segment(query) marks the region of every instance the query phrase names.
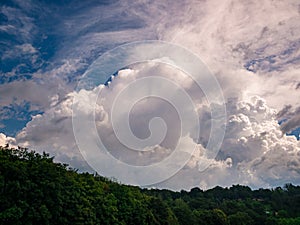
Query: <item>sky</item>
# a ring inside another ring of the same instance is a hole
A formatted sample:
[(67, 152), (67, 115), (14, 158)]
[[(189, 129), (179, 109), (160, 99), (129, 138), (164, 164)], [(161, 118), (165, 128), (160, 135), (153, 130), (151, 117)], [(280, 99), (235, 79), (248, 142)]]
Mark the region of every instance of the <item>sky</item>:
[[(248, 185), (254, 188), (281, 186), (287, 183), (300, 184), (300, 22), (300, 5), (298, 0), (277, 1), (267, 0), (258, 1), (250, 0), (200, 0), (160, 1), (140, 0), (136, 1), (96, 0), (78, 1), (74, 0), (56, 1), (4, 1), (0, 5), (0, 145), (23, 146), (41, 152), (45, 151), (54, 156), (56, 161), (66, 163), (82, 171), (97, 172), (102, 175), (118, 179), (122, 182), (149, 187), (166, 188), (175, 190), (186, 189), (197, 186), (204, 189), (216, 186), (229, 186), (236, 184)], [(220, 145), (212, 155), (209, 145), (211, 138), (218, 136), (218, 130), (213, 128), (214, 122), (224, 131)], [(206, 71), (218, 87), (202, 78), (200, 87), (189, 75), (200, 70)], [(106, 160), (107, 151), (116, 160), (132, 167), (123, 167), (114, 161)], [(167, 44), (170, 55), (166, 56), (160, 50), (162, 43)], [(213, 102), (213, 96), (222, 96), (222, 102)], [(222, 112), (226, 111), (222, 118), (217, 118), (213, 112)], [(179, 155), (173, 154), (177, 146), (181, 146)], [(92, 86), (83, 86), (92, 77)], [(96, 136), (101, 138), (101, 145), (95, 140)], [(135, 96), (148, 96), (141, 100)], [(159, 165), (152, 168), (146, 165)], [(129, 124), (129, 129), (123, 129)]]

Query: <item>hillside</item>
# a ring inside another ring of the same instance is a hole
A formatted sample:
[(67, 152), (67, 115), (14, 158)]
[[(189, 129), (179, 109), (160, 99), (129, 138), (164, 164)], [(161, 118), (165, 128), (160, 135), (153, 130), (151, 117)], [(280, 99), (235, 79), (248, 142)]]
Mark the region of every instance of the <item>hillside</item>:
[(189, 191), (174, 192), (169, 190), (150, 190), (132, 186), (124, 185), (96, 174), (80, 173), (64, 164), (54, 163), (52, 158), (47, 154), (42, 155), (23, 148), (15, 149), (0, 147), (0, 224), (15, 225), (47, 224), (51, 225), (62, 224), (82, 225), (103, 224), (200, 224), (213, 225), (217, 224), (232, 225), (271, 225), (300, 224), (300, 186), (295, 186), (287, 183), (283, 188), (251, 190), (249, 187), (237, 185), (227, 188), (218, 187), (205, 191), (195, 188)]

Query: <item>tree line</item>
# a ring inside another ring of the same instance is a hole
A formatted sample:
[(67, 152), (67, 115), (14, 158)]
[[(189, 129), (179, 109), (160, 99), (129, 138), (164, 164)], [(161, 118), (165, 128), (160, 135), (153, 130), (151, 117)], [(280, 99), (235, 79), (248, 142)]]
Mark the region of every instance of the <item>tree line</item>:
[(177, 192), (169, 190), (147, 189), (122, 184), (97, 174), (79, 173), (75, 169), (71, 169), (65, 164), (55, 163), (52, 157), (45, 153), (41, 154), (23, 148), (15, 149), (7, 147), (0, 147), (0, 224), (10, 225), (66, 225), (70, 224), (75, 225), (116, 224), (122, 225), (129, 224), (149, 224), (158, 225), (162, 224), (177, 225), (192, 225), (196, 224), (213, 225), (300, 225), (300, 186), (289, 184), (272, 189), (265, 189), (251, 190), (248, 186), (234, 185), (229, 188), (216, 187), (212, 189), (204, 191), (196, 187), (188, 191)]

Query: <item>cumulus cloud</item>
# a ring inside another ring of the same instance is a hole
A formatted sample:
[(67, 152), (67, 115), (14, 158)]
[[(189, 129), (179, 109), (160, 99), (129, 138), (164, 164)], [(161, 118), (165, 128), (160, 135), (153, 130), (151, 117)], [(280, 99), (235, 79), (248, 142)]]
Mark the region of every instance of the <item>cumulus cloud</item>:
[(0, 133), (0, 146), (4, 147), (5, 146), (8, 144), (10, 147), (15, 147), (16, 142), (15, 138), (4, 135), (6, 134)]
[(206, 189), (218, 185), (229, 186), (232, 184), (242, 184), (257, 188), (262, 187), (271, 187), (289, 182), (299, 182), (299, 175), (300, 145), (294, 136), (287, 136), (283, 134), (276, 119), (276, 111), (268, 107), (262, 98), (255, 96), (249, 100), (237, 101), (231, 101), (227, 104), (228, 122), (226, 133), (222, 147), (216, 159), (210, 159), (210, 166), (204, 171), (198, 171), (199, 166), (207, 160), (203, 155), (203, 147), (201, 144), (185, 168), (173, 177), (159, 186), (162, 187), (176, 187), (179, 189), (183, 187), (188, 189), (194, 186), (199, 186)]
[[(162, 142), (151, 146), (145, 146), (144, 152), (137, 153), (128, 148), (124, 147), (113, 133), (114, 131), (111, 124), (110, 115), (113, 102), (122, 89), (139, 77), (150, 76), (154, 73), (161, 73), (166, 77), (171, 77), (175, 70), (169, 70), (157, 65), (153, 70), (151, 62), (148, 66), (139, 66), (134, 70), (121, 70), (116, 78), (107, 86), (102, 85), (90, 91), (83, 91), (70, 93), (63, 101), (57, 101), (57, 98), (52, 98), (52, 107), (44, 113), (32, 117), (32, 119), (20, 133), (16, 137), (17, 141), (21, 146), (30, 147), (39, 151), (47, 151), (56, 156), (56, 160), (71, 163), (71, 165), (78, 168), (80, 166), (83, 170), (88, 168), (83, 166), (84, 163), (78, 149), (73, 135), (72, 124), (72, 118), (77, 116), (76, 112), (72, 115), (72, 104), (75, 95), (80, 101), (75, 103), (82, 113), (88, 115), (93, 114), (95, 109), (96, 115), (96, 124), (98, 132), (107, 148), (113, 156), (125, 162), (137, 165), (146, 165), (157, 162), (171, 154), (176, 144), (176, 139), (180, 134), (180, 126), (177, 113), (170, 104), (158, 99), (146, 99), (142, 100), (133, 108), (130, 121), (132, 131), (140, 138), (146, 138), (149, 134), (148, 123), (154, 117), (160, 117), (164, 119), (169, 129), (169, 130)], [(178, 80), (187, 87), (191, 87), (189, 78), (185, 80), (179, 75), (177, 75)], [(93, 102), (96, 98), (99, 91), (103, 91), (97, 105)], [(130, 101), (130, 99), (124, 99), (124, 101)], [(184, 74), (178, 70), (179, 74)], [(167, 88), (165, 91), (170, 92)]]
[(56, 98), (52, 98), (53, 106), (48, 110), (44, 113), (33, 116), (31, 121), (18, 133), (16, 137), (16, 141), (20, 146), (24, 147), (28, 147), (39, 152), (47, 152), (54, 156), (57, 161), (71, 164), (75, 168), (91, 171), (90, 169), (83, 159), (77, 147), (72, 130), (72, 100), (73, 102), (72, 94), (69, 94), (65, 99), (58, 103)]
[[(300, 43), (298, 1), (294, 0), (282, 2), (266, 0), (260, 2), (231, 0), (222, 2), (213, 0), (211, 1), (136, 1), (130, 4), (125, 1), (119, 1), (87, 7), (80, 7), (82, 3), (76, 2), (68, 3), (68, 7), (62, 9), (64, 16), (56, 13), (57, 22), (50, 33), (60, 38), (48, 67), (33, 73), (33, 80), (23, 81), (15, 81), (0, 86), (0, 104), (4, 106), (9, 105), (15, 98), (17, 103), (27, 101), (45, 113), (35, 116), (16, 137), (18, 143), (41, 151), (45, 150), (56, 156), (57, 161), (68, 162), (73, 166), (85, 170), (91, 170), (83, 160), (73, 135), (72, 124), (72, 103), (74, 96), (82, 98), (81, 108), (87, 116), (95, 109), (98, 135), (103, 136), (104, 141), (111, 154), (118, 159), (137, 165), (145, 165), (156, 162), (172, 153), (178, 132), (178, 116), (166, 102), (155, 99), (140, 101), (132, 111), (130, 123), (133, 132), (140, 138), (146, 138), (150, 135), (148, 125), (151, 117), (156, 116), (163, 118), (170, 129), (162, 143), (158, 145), (148, 146), (147, 151), (138, 154), (123, 146), (114, 135), (110, 122), (110, 111), (115, 97), (125, 86), (141, 77), (158, 72), (178, 82), (192, 98), (196, 105), (201, 127), (199, 137), (191, 136), (197, 147), (187, 165), (170, 179), (155, 186), (176, 189), (198, 186), (205, 188), (221, 185), (227, 186), (237, 182), (255, 187), (281, 185), (286, 182), (299, 182), (299, 142), (293, 137), (288, 137), (284, 134), (299, 126), (299, 72), (299, 49)], [(184, 74), (164, 68), (137, 66), (131, 69), (119, 71), (118, 75), (106, 88), (102, 85), (90, 91), (83, 90), (77, 93), (72, 91), (80, 73), (85, 70), (90, 62), (107, 50), (124, 43), (149, 39), (157, 39), (171, 42), (183, 46), (200, 56), (216, 76), (223, 90), (228, 114), (225, 138), (220, 151), (216, 159), (207, 158), (205, 153), (210, 129), (210, 108), (203, 94)], [(2, 6), (0, 12), (8, 17), (8, 23), (0, 26), (0, 30), (14, 36), (18, 35), (19, 45), (7, 50), (1, 57), (11, 57), (16, 50), (27, 56), (39, 56), (38, 48), (31, 43), (37, 27), (32, 18), (18, 9)], [(26, 13), (33, 9), (31, 4), (20, 4)], [(96, 106), (92, 103), (99, 92), (103, 93)], [(15, 68), (7, 76), (18, 74), (19, 70)], [(9, 139), (2, 134), (0, 139), (4, 144)], [(211, 165), (204, 171), (201, 170), (203, 164)], [(278, 120), (284, 121), (279, 127)]]
[[(207, 122), (209, 110), (207, 103), (199, 100), (196, 104), (199, 111), (200, 124), (203, 130), (200, 134), (200, 140), (193, 139), (197, 147), (185, 167), (168, 180), (156, 185), (156, 187), (176, 189), (188, 189), (194, 186), (199, 186), (203, 188), (208, 188), (218, 185), (226, 186), (237, 183), (258, 187), (263, 186), (267, 187), (286, 182), (298, 181), (299, 173), (297, 168), (300, 154), (299, 142), (293, 137), (288, 137), (281, 131), (276, 118), (277, 111), (269, 107), (264, 99), (256, 96), (242, 100), (235, 98), (228, 99), (227, 108), (228, 117), (225, 138), (220, 151), (216, 159), (207, 158), (205, 148), (209, 134), (209, 126)], [(72, 130), (72, 102), (75, 95), (81, 99), (77, 104), (84, 114), (92, 114), (95, 110), (97, 131), (105, 146), (114, 157), (129, 164), (142, 166), (158, 162), (171, 154), (178, 137), (178, 115), (169, 110), (169, 106), (163, 101), (154, 100), (140, 101), (131, 112), (134, 118), (130, 122), (132, 132), (140, 138), (146, 138), (149, 134), (148, 124), (151, 117), (159, 116), (167, 122), (169, 132), (162, 143), (154, 146), (148, 146), (144, 152), (137, 152), (125, 147), (115, 135), (110, 120), (110, 115), (113, 101), (123, 89), (131, 83), (144, 76), (148, 76), (155, 72), (179, 82), (187, 82), (183, 85), (195, 100), (197, 95), (191, 82), (187, 79), (182, 79), (183, 73), (179, 72), (174, 76), (174, 71), (157, 66), (153, 70), (153, 64), (145, 65), (138, 65), (133, 69), (121, 70), (108, 86), (101, 85), (90, 91), (83, 90), (69, 94), (65, 100), (58, 102), (53, 98), (53, 107), (42, 115), (35, 116), (17, 136), (17, 142), (27, 146), (33, 146), (37, 149), (49, 151), (56, 156), (57, 160), (67, 162), (74, 166), (83, 170), (91, 170), (84, 161), (77, 147)], [(203, 165), (209, 165), (209, 167), (203, 171)], [(96, 105), (94, 101), (101, 92)], [(86, 153), (90, 152), (86, 149)]]

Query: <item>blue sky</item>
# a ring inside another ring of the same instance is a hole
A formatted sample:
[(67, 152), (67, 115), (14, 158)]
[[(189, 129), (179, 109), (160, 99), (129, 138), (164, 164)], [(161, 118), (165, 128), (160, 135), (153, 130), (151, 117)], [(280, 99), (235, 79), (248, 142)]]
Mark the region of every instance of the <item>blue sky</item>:
[[(279, 185), (285, 182), (300, 182), (299, 134), (300, 130), (300, 78), (300, 43), (299, 6), (297, 1), (275, 2), (265, 0), (260, 4), (254, 1), (246, 2), (235, 0), (228, 0), (221, 3), (216, 0), (204, 2), (183, 0), (179, 1), (108, 1), (29, 1), (14, 0), (0, 2), (0, 123), (1, 143), (9, 142), (13, 145), (24, 145), (40, 151), (45, 150), (56, 156), (57, 160), (69, 163), (84, 170), (91, 170), (78, 151), (69, 149), (76, 149), (71, 120), (72, 98), (76, 95), (74, 91), (83, 74), (89, 69), (94, 61), (108, 51), (118, 46), (136, 41), (155, 40), (164, 41), (179, 45), (198, 55), (216, 77), (224, 93), (228, 115), (228, 128), (222, 148), (211, 172), (213, 178), (208, 178), (201, 183), (195, 167), (187, 168), (157, 187), (180, 188), (188, 188), (192, 186), (210, 187), (216, 185), (229, 185), (237, 182), (250, 185), (254, 187)], [(285, 166), (278, 165), (278, 170), (268, 171), (268, 165), (277, 162), (279, 155), (286, 157)], [(137, 72), (131, 72), (132, 79), (136, 79)], [(203, 106), (198, 114), (205, 115)], [(204, 144), (200, 140), (197, 144), (205, 148)], [(267, 159), (262, 163), (263, 155), (268, 155)], [(114, 82), (122, 84), (122, 78)], [(223, 179), (231, 173), (232, 178)], [(232, 160), (230, 168), (225, 166)], [(138, 65), (136, 71), (143, 70)], [(108, 143), (113, 148), (118, 146)], [(246, 152), (237, 153), (239, 149)], [(232, 179), (237, 175), (239, 180)], [(258, 172), (265, 175), (259, 177)], [(86, 94), (88, 98), (93, 94)], [(131, 69), (135, 71), (134, 65)]]

